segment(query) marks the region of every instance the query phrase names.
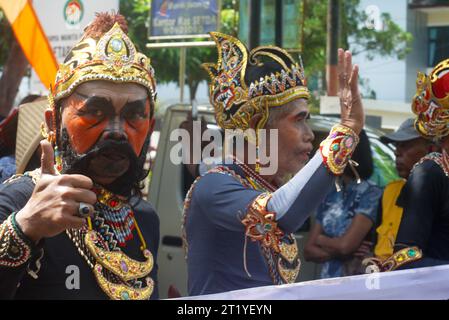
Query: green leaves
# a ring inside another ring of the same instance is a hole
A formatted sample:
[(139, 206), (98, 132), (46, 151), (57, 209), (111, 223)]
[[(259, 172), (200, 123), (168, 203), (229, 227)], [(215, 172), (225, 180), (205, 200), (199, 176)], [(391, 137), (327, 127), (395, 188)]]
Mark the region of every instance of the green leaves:
[(12, 40), (13, 35), (12, 32), (9, 22), (1, 9), (0, 10), (0, 71), (2, 70), (5, 63), (8, 57)]
[[(366, 14), (359, 6), (361, 0), (341, 0), (340, 17), (341, 26), (340, 33), (340, 46), (352, 51), (354, 55), (365, 53), (368, 59), (373, 59), (377, 56), (391, 56), (403, 60), (410, 50), (412, 39), (411, 34), (403, 30), (394, 22), (389, 14), (385, 13), (381, 14), (383, 29), (378, 31), (373, 28), (368, 28), (365, 23), (367, 18)], [(298, 13), (301, 17), (301, 45), (302, 57), (305, 65), (306, 73), (310, 83), (317, 83), (324, 78), (326, 61), (327, 13), (328, 0), (303, 0), (302, 8)], [(148, 18), (150, 14), (151, 0), (121, 0), (120, 5), (120, 12), (127, 18), (129, 25), (129, 34), (140, 50), (149, 56), (156, 67), (157, 79), (159, 83), (178, 82), (179, 50), (175, 48), (159, 49), (146, 49), (148, 30)], [(188, 48), (187, 53), (186, 82), (192, 90), (202, 81), (207, 79), (207, 74), (199, 65), (204, 62), (216, 62), (216, 48)], [(221, 32), (235, 35), (238, 22), (237, 2), (230, 0), (224, 0), (221, 15)], [(1, 63), (1, 50), (0, 52), (0, 65)], [(2, 43), (0, 38), (0, 49)]]
[[(350, 50), (354, 56), (365, 52), (367, 59), (371, 60), (379, 56), (391, 56), (402, 60), (410, 52), (413, 39), (412, 35), (404, 30), (392, 20), (391, 16), (387, 13), (382, 13), (381, 18), (383, 27), (380, 31), (373, 28), (368, 28), (366, 24), (367, 16), (360, 6), (360, 0), (346, 0), (341, 2), (340, 13), (340, 47)], [(306, 76), (312, 79), (320, 77), (325, 73), (326, 58), (327, 16), (327, 11), (328, 1), (324, 0), (303, 0), (303, 19), (301, 23), (303, 24), (302, 45), (301, 51), (305, 67)], [(372, 91), (370, 95), (376, 95)]]

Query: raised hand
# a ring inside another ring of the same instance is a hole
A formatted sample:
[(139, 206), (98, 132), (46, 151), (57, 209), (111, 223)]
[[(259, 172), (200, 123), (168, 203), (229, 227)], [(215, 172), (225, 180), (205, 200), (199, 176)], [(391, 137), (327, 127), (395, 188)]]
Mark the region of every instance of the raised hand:
[(358, 75), (359, 69), (357, 65), (352, 65), (352, 57), (351, 53), (340, 48), (338, 51), (338, 69), (339, 93), (341, 112), (341, 124), (353, 129), (358, 135), (363, 128), (365, 120), (364, 112), (358, 85)]
[(54, 168), (54, 154), (52, 146), (47, 140), (41, 142), (42, 155), (41, 160), (41, 176), (35, 187), (32, 195), (24, 208), (17, 213), (16, 218), (17, 222), (24, 233), (27, 236), (33, 241), (37, 242), (43, 238), (51, 237), (71, 228), (80, 228), (86, 223), (86, 219), (81, 217), (79, 213), (80, 203), (85, 203), (89, 209), (90, 216), (94, 211), (93, 206), (97, 199), (95, 193), (90, 190), (93, 186), (92, 180), (88, 177), (76, 174), (70, 175), (57, 175)]

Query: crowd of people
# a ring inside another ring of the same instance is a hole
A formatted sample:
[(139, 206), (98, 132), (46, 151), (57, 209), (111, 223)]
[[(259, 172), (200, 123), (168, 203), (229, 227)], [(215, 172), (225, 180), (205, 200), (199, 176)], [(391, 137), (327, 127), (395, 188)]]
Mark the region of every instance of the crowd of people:
[[(381, 137), (383, 141), (394, 145), (399, 179), (382, 188), (370, 181), (374, 166), (369, 139), (363, 129), (365, 120), (358, 82), (358, 66), (352, 64), (351, 52), (338, 49), (338, 82), (341, 111), (339, 123), (331, 128), (315, 154), (311, 155), (314, 134), (307, 124), (310, 94), (306, 84), (303, 65), (282, 48), (263, 46), (249, 51), (239, 39), (222, 33), (212, 32), (218, 53), (217, 62), (203, 64), (209, 75), (210, 98), (219, 127), (224, 130), (253, 130), (255, 136), (247, 136), (242, 147), (230, 150), (230, 162), (215, 162), (213, 166), (186, 165), (192, 183), (187, 185), (181, 227), (188, 266), (188, 295), (197, 295), (296, 282), (300, 271), (301, 262), (294, 233), (315, 213), (315, 217), (304, 252), (305, 260), (322, 263), (321, 278), (340, 277), (364, 273), (368, 269), (383, 272), (449, 263), (449, 99), (449, 60), (442, 61), (429, 75), (419, 74), (412, 109), (416, 117), (407, 120), (394, 132)], [(1, 126), (19, 121), (18, 114), (41, 107), (33, 133), (19, 153), (19, 130), (12, 136), (1, 129), (0, 188), (0, 299), (155, 299), (159, 297), (157, 275), (158, 270), (159, 220), (154, 208), (142, 197), (141, 184), (149, 175), (144, 166), (154, 122), (157, 72), (148, 57), (138, 51), (127, 33), (126, 19), (119, 14), (100, 13), (85, 30), (81, 39), (72, 49), (60, 67), (48, 98), (25, 104), (1, 122)], [(279, 135), (264, 142), (277, 145), (277, 171), (273, 174), (264, 174), (260, 154), (268, 150), (260, 136), (261, 130), (277, 130)], [(67, 268), (70, 264), (78, 266), (82, 285), (76, 290), (67, 289)], [(248, 155), (254, 145), (256, 152), (255, 162)]]

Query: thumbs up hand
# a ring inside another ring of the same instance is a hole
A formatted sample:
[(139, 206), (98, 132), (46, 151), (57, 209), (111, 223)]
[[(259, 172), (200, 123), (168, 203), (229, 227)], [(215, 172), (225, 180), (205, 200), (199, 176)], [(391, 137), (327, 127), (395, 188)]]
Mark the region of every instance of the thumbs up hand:
[(57, 174), (54, 165), (54, 153), (51, 144), (44, 139), (41, 143), (42, 154), (41, 161), (41, 177), (37, 183), (31, 196), (27, 203), (16, 215), (16, 220), (23, 233), (36, 243), (43, 238), (52, 237), (57, 235), (67, 229), (82, 227), (86, 222), (80, 211), (85, 211), (87, 206), (90, 216), (94, 211), (93, 206), (97, 199), (95, 193), (90, 190), (93, 186), (93, 182), (90, 178), (83, 175), (75, 174)]
[(56, 175), (56, 173), (54, 167), (54, 161), (55, 163), (54, 155), (54, 151), (51, 145), (48, 141), (44, 140), (42, 140), (40, 144), (42, 153), (41, 154), (41, 174), (45, 174)]

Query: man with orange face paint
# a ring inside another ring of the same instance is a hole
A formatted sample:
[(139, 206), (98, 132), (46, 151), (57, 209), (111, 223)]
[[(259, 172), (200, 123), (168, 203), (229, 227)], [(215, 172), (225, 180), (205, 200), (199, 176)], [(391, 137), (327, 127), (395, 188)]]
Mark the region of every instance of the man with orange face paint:
[(41, 169), (11, 178), (0, 187), (0, 297), (22, 299), (147, 299), (158, 297), (156, 278), (157, 274), (156, 258), (159, 238), (159, 220), (151, 205), (141, 198), (140, 183), (148, 174), (143, 168), (154, 122), (155, 79), (153, 69), (148, 58), (137, 51), (127, 34), (127, 25), (123, 16), (116, 14), (99, 14), (86, 29), (80, 42), (74, 46), (59, 69), (53, 89), (49, 96), (50, 105), (45, 114), (46, 124), (42, 131), (47, 139), (41, 142), (42, 154)]

